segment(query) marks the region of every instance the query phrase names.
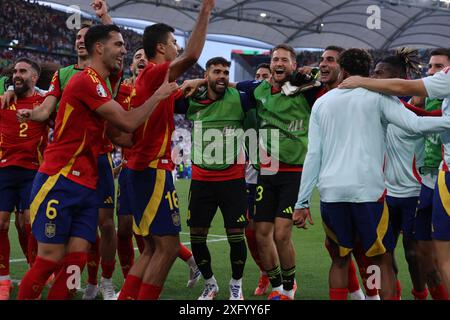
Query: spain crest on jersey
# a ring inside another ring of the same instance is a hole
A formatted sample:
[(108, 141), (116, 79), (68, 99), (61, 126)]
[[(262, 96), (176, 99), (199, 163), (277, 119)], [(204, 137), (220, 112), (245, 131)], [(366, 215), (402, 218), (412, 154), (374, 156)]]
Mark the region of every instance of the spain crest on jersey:
[(107, 93), (102, 84), (98, 84), (96, 90), (97, 88), (97, 92), (100, 97), (107, 97)]
[(45, 224), (45, 234), (47, 238), (53, 238), (56, 234), (56, 225), (54, 223), (50, 222)]
[(181, 221), (180, 214), (178, 213), (173, 213), (172, 215), (172, 219), (174, 226), (179, 226), (181, 225)]

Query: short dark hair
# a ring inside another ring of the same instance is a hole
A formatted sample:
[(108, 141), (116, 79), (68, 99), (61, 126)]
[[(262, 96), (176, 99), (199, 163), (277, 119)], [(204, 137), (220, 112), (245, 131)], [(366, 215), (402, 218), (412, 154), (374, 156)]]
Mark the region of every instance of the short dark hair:
[(269, 69), (270, 71), (270, 64), (268, 63), (261, 63), (256, 67), (256, 71), (261, 68)]
[(133, 55), (134, 56), (139, 50), (144, 49), (143, 46), (140, 46), (134, 50)]
[(156, 55), (156, 49), (158, 43), (162, 43), (166, 44), (168, 39), (168, 34), (175, 32), (174, 28), (166, 24), (162, 23), (157, 23), (146, 27), (144, 31), (143, 40), (143, 45), (145, 53), (148, 59), (153, 59)]
[(338, 62), (341, 68), (351, 75), (358, 75), (368, 77), (370, 73), (371, 66), (373, 61), (371, 56), (366, 50), (362, 49), (355, 48), (351, 48), (344, 51), (339, 55)]
[(120, 33), (121, 32), (120, 28), (116, 25), (112, 24), (113, 25), (97, 25), (90, 27), (85, 36), (85, 46), (90, 56), (93, 52), (93, 49), (96, 42), (101, 42), (106, 41), (111, 37), (110, 33), (112, 32), (116, 32)]
[(222, 57), (214, 57), (210, 59), (206, 62), (206, 69), (208, 69), (213, 65), (220, 65), (224, 66), (229, 67), (231, 66), (231, 62)]
[(450, 48), (438, 48), (431, 51), (430, 56), (442, 55), (447, 56), (447, 57), (450, 62)]
[(40, 76), (41, 70), (41, 68), (38, 63), (30, 59), (25, 57), (20, 57), (22, 58), (18, 58), (14, 63), (14, 68), (16, 64), (20, 62), (24, 62), (30, 65), (32, 69), (34, 69), (36, 72), (38, 76)]
[(332, 45), (328, 46), (327, 46), (324, 51), (330, 50), (331, 51), (335, 51), (339, 53), (339, 54), (343, 52), (344, 51), (346, 50), (343, 47)]
[(380, 59), (376, 64), (382, 63), (387, 64), (396, 75), (397, 77), (401, 78), (406, 79), (407, 75), (407, 66), (406, 62), (402, 57), (395, 55), (394, 56), (390, 56)]
[(291, 56), (295, 62), (297, 58), (297, 55), (294, 49), (294, 48), (287, 44), (280, 44), (271, 49), (270, 55), (271, 53), (271, 57), (272, 56), (274, 52), (280, 49), (283, 49), (289, 52), (290, 52)]

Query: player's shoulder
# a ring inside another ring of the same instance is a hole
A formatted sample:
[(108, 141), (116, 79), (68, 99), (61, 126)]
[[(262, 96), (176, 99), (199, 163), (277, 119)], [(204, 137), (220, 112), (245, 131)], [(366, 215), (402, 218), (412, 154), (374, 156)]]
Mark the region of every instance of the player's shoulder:
[(146, 67), (142, 70), (137, 79), (137, 83), (140, 80), (148, 80), (149, 77), (153, 78), (154, 77), (161, 74), (162, 73), (166, 73), (170, 65), (170, 61), (167, 61), (163, 63), (156, 64), (152, 62), (149, 62)]

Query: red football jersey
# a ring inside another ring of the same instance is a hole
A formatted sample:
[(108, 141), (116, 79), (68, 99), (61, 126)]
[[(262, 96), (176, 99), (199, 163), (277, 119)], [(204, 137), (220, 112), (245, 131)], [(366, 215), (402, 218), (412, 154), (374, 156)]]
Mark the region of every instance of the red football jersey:
[(44, 97), (35, 92), (32, 96), (24, 98), (18, 98), (17, 103), (11, 102), (7, 108), (0, 111), (0, 168), (10, 166), (17, 166), (33, 170), (37, 170), (42, 160), (42, 154), (47, 144), (48, 134), (48, 129), (47, 122), (42, 122), (30, 121), (22, 123), (18, 121), (16, 116), (17, 110), (24, 109), (33, 109), (43, 103)]
[(53, 143), (49, 145), (44, 154), (44, 162), (38, 171), (48, 175), (62, 174), (72, 181), (92, 189), (96, 188), (98, 173), (97, 160), (101, 146), (104, 127), (104, 119), (94, 112), (98, 108), (112, 99), (111, 94), (105, 82), (93, 68), (86, 68), (85, 70), (74, 75), (70, 80), (64, 90), (57, 115)]
[(114, 147), (111, 141), (108, 137), (106, 132), (107, 126), (107, 122), (105, 119), (103, 122), (103, 130), (101, 138), (99, 153), (100, 155), (112, 152), (114, 149)]
[[(128, 160), (128, 167), (134, 170), (143, 170), (148, 167), (169, 170), (173, 170), (174, 165), (171, 159), (171, 139), (174, 128), (174, 104), (175, 98), (181, 93), (175, 92), (171, 96), (160, 102), (147, 121), (134, 132), (134, 144), (131, 150), (131, 154)], [(135, 108), (141, 105), (160, 87), (163, 82), (171, 62), (166, 62), (162, 64), (156, 64), (149, 62), (145, 69), (141, 73), (136, 81), (135, 92), (132, 93), (131, 103), (131, 107)]]

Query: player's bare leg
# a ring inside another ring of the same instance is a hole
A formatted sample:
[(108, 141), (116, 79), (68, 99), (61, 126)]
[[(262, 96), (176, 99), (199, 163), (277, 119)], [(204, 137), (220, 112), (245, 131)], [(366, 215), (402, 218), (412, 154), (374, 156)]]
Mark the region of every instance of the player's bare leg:
[(445, 285), (447, 292), (447, 296), (450, 292), (450, 241), (433, 240), (433, 244), (435, 249), (435, 252), (439, 269), (441, 274), (443, 284)]
[(173, 235), (157, 236), (153, 235), (152, 237), (155, 245), (155, 250), (145, 271), (141, 287), (138, 298), (140, 300), (157, 300), (162, 290), (164, 283), (171, 268), (175, 260), (178, 256), (179, 248), (179, 235)]
[(146, 270), (152, 257), (155, 250), (155, 246), (153, 240), (150, 236), (146, 236), (148, 237), (143, 238), (144, 246), (143, 250), (136, 262), (133, 265), (129, 271), (119, 295), (117, 300), (134, 300), (138, 299), (141, 284)]
[(379, 293), (382, 300), (393, 299), (396, 297), (396, 285), (395, 274), (393, 266), (393, 262), (392, 253), (386, 252), (387, 253), (376, 256), (370, 258), (370, 260), (380, 268), (381, 277)]
[(258, 285), (254, 291), (253, 295), (257, 296), (261, 296), (266, 294), (268, 290), (270, 283), (261, 261), (258, 250), (256, 242), (255, 231), (255, 223), (253, 219), (249, 219), (249, 221), (245, 231), (246, 236), (248, 248), (255, 262), (260, 270), (260, 279), (259, 277)]
[(100, 285), (100, 292), (102, 293), (104, 300), (111, 300), (115, 298), (115, 293), (112, 281), (112, 276), (115, 266), (115, 259), (117, 247), (117, 238), (114, 221), (114, 208), (99, 208), (99, 227), (101, 236), (100, 249), (102, 272), (102, 277)]
[(275, 218), (274, 233), (274, 239), (279, 259), (282, 272), (283, 282), (283, 287), (284, 295), (287, 295), (289, 298), (294, 299), (296, 288), (294, 288), (295, 284), (295, 262), (296, 254), (294, 246), (292, 240), (292, 219), (280, 218)]
[(339, 252), (339, 248), (336, 243), (331, 240), (327, 237), (326, 240), (327, 248), (330, 253), (330, 256), (332, 260), (331, 266), (329, 272), (329, 294), (330, 300), (346, 300), (348, 296), (348, 270), (351, 259), (351, 254), (341, 257)]
[(406, 239), (404, 236), (403, 240), (403, 244), (405, 255), (408, 265), (410, 275), (413, 286), (413, 291), (420, 292), (425, 290), (426, 286), (426, 279), (424, 276), (421, 265), (419, 259), (419, 255), (417, 245), (417, 241), (412, 239)]
[(272, 293), (275, 295), (280, 293), (282, 290), (282, 285), (281, 272), (279, 264), (280, 263), (278, 258), (277, 249), (274, 240), (274, 223), (266, 222), (255, 222), (256, 241), (257, 241), (258, 250), (261, 260), (263, 266), (266, 271), (272, 286), (272, 292), (269, 298), (271, 297)]
[(432, 241), (418, 241), (418, 248), (419, 258), (421, 269), (422, 274), (425, 279), (427, 285), (431, 295), (433, 298), (438, 300), (442, 298), (441, 296), (445, 297), (445, 293), (442, 296), (443, 287), (443, 282), (441, 276), (440, 269), (438, 268), (436, 248)]

